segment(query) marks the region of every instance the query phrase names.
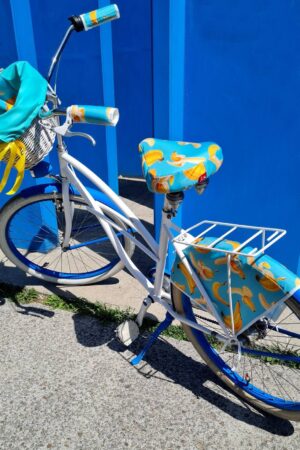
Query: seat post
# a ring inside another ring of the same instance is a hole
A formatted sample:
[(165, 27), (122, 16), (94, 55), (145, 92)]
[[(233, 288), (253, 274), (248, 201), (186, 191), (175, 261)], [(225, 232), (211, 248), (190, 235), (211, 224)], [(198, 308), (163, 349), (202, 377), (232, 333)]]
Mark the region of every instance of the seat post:
[(166, 198), (164, 203), (163, 212), (166, 212), (170, 214), (170, 218), (175, 216), (179, 207), (183, 201), (184, 199), (184, 195), (183, 191), (178, 191), (180, 192), (173, 192), (166, 194)]
[(160, 233), (159, 244), (159, 260), (157, 264), (156, 269), (154, 284), (154, 296), (160, 296), (161, 294), (168, 252), (169, 236), (167, 231), (168, 223), (175, 217), (179, 207), (185, 197), (182, 191), (179, 192), (171, 193), (166, 194), (164, 201), (164, 205), (162, 211), (162, 216)]

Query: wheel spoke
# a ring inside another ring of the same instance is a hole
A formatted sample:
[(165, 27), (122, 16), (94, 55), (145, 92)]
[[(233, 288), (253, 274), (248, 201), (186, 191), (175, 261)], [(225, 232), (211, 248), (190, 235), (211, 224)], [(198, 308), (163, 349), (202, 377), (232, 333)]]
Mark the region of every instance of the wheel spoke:
[[(13, 250), (14, 257), (21, 261), (32, 269), (53, 278), (66, 279), (69, 275), (76, 279), (89, 278), (96, 278), (103, 276), (115, 266), (119, 265), (119, 259), (113, 246), (107, 237), (99, 221), (94, 214), (87, 210), (85, 205), (77, 200), (71, 200), (74, 208), (70, 241), (69, 245), (74, 248), (64, 251), (59, 244), (64, 240), (65, 220), (62, 202), (59, 203), (59, 208), (56, 207), (57, 198), (52, 200), (46, 193), (44, 198), (32, 201), (34, 199), (24, 199), (24, 204), (15, 211), (7, 223), (10, 245)], [(117, 221), (118, 226), (126, 228), (121, 222), (109, 213), (108, 218), (113, 221)], [(44, 215), (39, 213), (39, 208), (46, 213), (48, 223), (44, 222)], [(124, 243), (128, 238), (122, 236), (121, 242)]]
[[(251, 334), (247, 338), (250, 343), (242, 343), (242, 353), (240, 362), (237, 363), (238, 354), (237, 347), (227, 347), (224, 352), (220, 353), (223, 343), (206, 338), (218, 356), (227, 365), (219, 367), (228, 367), (230, 370), (234, 365), (234, 373), (238, 374), (244, 381), (242, 385), (245, 390), (249, 387), (251, 394), (260, 392), (260, 396), (266, 393), (274, 399), (274, 403), (281, 401), (281, 404), (299, 404), (299, 417), (300, 415), (300, 335), (295, 324), (300, 331), (300, 305), (297, 314), (286, 307), (277, 321), (267, 329), (265, 337), (262, 335), (258, 338), (254, 331), (253, 338)], [(212, 331), (220, 331), (220, 326), (212, 316), (206, 316), (206, 313), (199, 313), (199, 308), (194, 308), (195, 311), (194, 316), (198, 323), (203, 324)], [(212, 358), (216, 357), (212, 354)]]

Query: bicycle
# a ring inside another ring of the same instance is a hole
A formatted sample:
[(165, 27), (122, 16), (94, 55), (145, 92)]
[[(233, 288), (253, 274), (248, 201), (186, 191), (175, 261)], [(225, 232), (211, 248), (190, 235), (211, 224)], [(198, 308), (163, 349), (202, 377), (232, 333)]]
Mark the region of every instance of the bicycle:
[[(173, 220), (184, 198), (183, 191), (194, 186), (200, 195), (208, 187), (208, 179), (221, 167), (223, 158), (221, 148), (213, 142), (196, 143), (166, 141), (153, 138), (144, 139), (139, 146), (143, 170), (149, 191), (165, 195), (159, 242), (154, 239), (138, 218), (110, 188), (91, 170), (69, 154), (64, 142), (65, 137), (82, 136), (95, 143), (92, 137), (84, 133), (70, 131), (73, 124), (83, 122), (116, 126), (118, 119), (118, 109), (81, 105), (73, 105), (65, 109), (60, 106), (55, 87), (48, 86), (46, 106), (39, 113), (38, 124), (51, 135), (51, 143), (56, 134), (59, 166), (59, 175), (52, 173), (49, 164), (44, 162), (45, 152), (38, 156), (41, 161), (31, 167), (33, 177), (46, 176), (53, 182), (35, 186), (22, 191), (1, 209), (0, 245), (3, 252), (17, 267), (40, 279), (61, 284), (88, 284), (105, 279), (125, 267), (148, 291), (135, 321), (128, 321), (118, 327), (117, 336), (126, 345), (130, 345), (137, 336), (147, 310), (154, 301), (166, 309), (166, 318), (151, 335), (143, 350), (131, 362), (136, 366), (160, 334), (175, 319), (179, 321), (196, 350), (216, 375), (237, 394), (255, 406), (276, 416), (300, 421), (299, 383), (300, 293), (300, 279), (264, 252), (284, 236), (287, 231), (275, 228), (258, 227), (205, 220), (185, 230), (174, 224)], [(116, 4), (93, 12), (70, 18), (71, 23), (52, 61), (47, 80), (50, 81), (61, 55), (72, 32), (88, 30), (109, 20), (120, 18)], [(145, 276), (131, 260), (135, 245), (156, 263), (152, 276)], [(169, 245), (174, 250), (175, 259), (170, 276), (170, 290), (165, 269)], [(98, 190), (87, 189), (77, 176), (77, 172), (85, 176)], [(30, 225), (24, 231), (24, 221)], [(62, 124), (61, 117), (67, 117)]]

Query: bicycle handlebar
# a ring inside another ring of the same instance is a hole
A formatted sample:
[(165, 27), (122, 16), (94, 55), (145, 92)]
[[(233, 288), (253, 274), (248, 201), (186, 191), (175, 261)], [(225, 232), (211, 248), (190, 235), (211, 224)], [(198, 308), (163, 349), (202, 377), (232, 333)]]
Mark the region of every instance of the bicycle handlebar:
[(100, 106), (84, 105), (73, 105), (67, 108), (67, 115), (75, 122), (80, 123), (87, 123), (99, 125), (112, 126), (116, 126), (118, 122), (119, 118), (119, 111), (117, 108)]
[(84, 30), (87, 31), (98, 26), (110, 21), (120, 18), (120, 15), (118, 7), (116, 4), (114, 4), (86, 13), (82, 14), (78, 16), (73, 16), (69, 18), (74, 27), (75, 30), (79, 32)]
[(68, 17), (72, 24), (67, 31), (59, 47), (54, 56), (48, 73), (47, 80), (49, 82), (60, 58), (61, 54), (67, 43), (72, 32), (75, 30), (78, 32), (85, 30), (86, 31), (112, 20), (120, 18), (119, 10), (117, 5), (113, 4), (93, 11), (76, 16)]

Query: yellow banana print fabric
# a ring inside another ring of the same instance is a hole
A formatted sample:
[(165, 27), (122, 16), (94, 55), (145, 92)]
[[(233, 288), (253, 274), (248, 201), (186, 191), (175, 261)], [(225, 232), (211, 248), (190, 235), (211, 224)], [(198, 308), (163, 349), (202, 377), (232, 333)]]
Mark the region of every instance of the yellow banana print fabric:
[(0, 163), (4, 158), (8, 158), (8, 159), (4, 173), (0, 183), (0, 193), (2, 192), (8, 182), (9, 176), (13, 167), (16, 169), (17, 173), (16, 179), (13, 186), (7, 193), (7, 195), (13, 195), (17, 192), (20, 187), (24, 177), (26, 157), (26, 149), (24, 144), (20, 140), (16, 140), (8, 143), (0, 143)]
[(162, 193), (176, 192), (188, 189), (198, 183), (204, 181), (218, 170), (222, 164), (223, 160), (222, 150), (218, 145), (212, 142), (196, 143), (162, 140), (149, 138), (142, 141), (139, 145), (139, 150), (142, 161), (143, 172), (146, 179), (148, 188), (151, 192)]
[[(13, 186), (7, 193), (7, 195), (14, 195), (18, 190), (22, 183), (24, 177), (26, 157), (26, 151), (25, 146), (20, 140), (16, 140), (8, 143), (5, 142), (1, 143), (0, 141), (0, 162), (4, 160), (7, 162), (5, 170), (2, 178), (0, 182), (0, 193), (3, 191), (7, 184), (11, 171), (13, 167), (17, 170), (17, 176)], [(15, 101), (15, 97), (12, 98), (5, 101), (0, 100), (0, 107), (5, 111), (7, 111), (14, 107)]]
[[(300, 301), (300, 279), (284, 266), (269, 256), (263, 255), (257, 258), (242, 256), (237, 256), (231, 259), (231, 274), (234, 329), (236, 334), (240, 333), (257, 320), (267, 315), (271, 317), (272, 312), (278, 312), (284, 296), (288, 294), (292, 295)], [(211, 300), (214, 307), (226, 326), (231, 330), (232, 326), (228, 293), (227, 258), (225, 253), (197, 247), (190, 245), (184, 251), (189, 263), (197, 274)], [(181, 291), (191, 298), (193, 306), (209, 311), (210, 307), (201, 295), (194, 281), (177, 255), (172, 269), (171, 280)], [(227, 240), (223, 240), (215, 246), (220, 249), (233, 251), (240, 243)], [(213, 242), (214, 238), (207, 237), (201, 240), (201, 245), (206, 246)], [(242, 252), (248, 253), (253, 249), (247, 246)]]

